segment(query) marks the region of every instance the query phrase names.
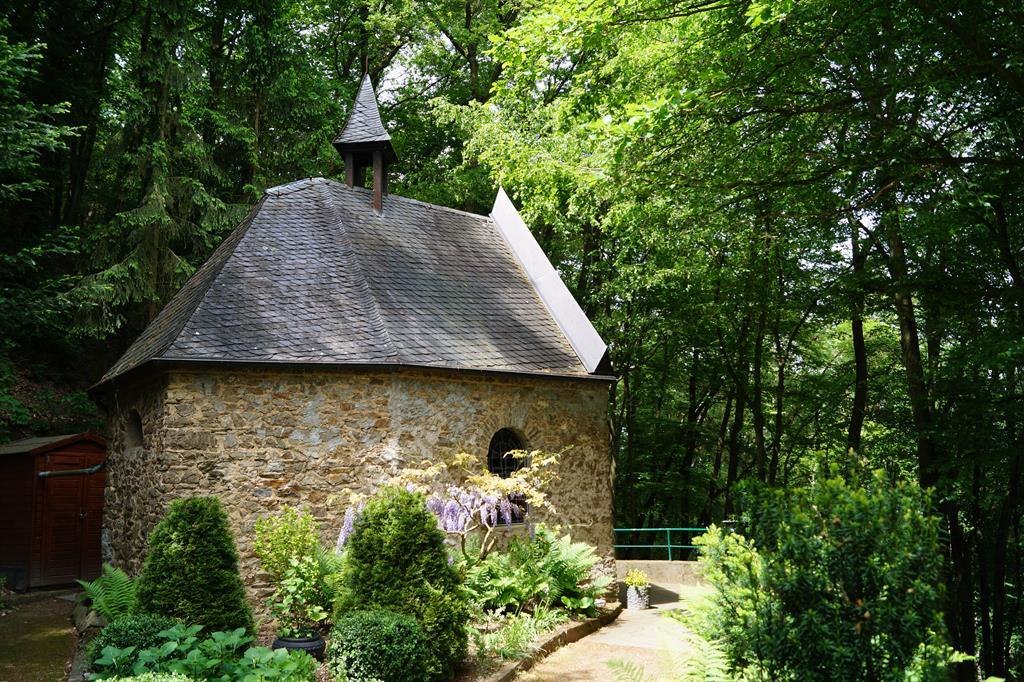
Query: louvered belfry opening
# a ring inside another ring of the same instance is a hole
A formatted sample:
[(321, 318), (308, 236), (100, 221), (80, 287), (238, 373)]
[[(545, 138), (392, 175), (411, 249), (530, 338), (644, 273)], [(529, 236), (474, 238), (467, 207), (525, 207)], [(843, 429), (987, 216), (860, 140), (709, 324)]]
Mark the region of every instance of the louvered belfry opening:
[(375, 213), (383, 213), (383, 196), (387, 193), (388, 165), (397, 158), (391, 143), (391, 139), (381, 120), (378, 104), (369, 75), (365, 74), (362, 80), (352, 109), (342, 131), (334, 141), (334, 146), (342, 156), (346, 167), (346, 185), (364, 187), (366, 170), (372, 167), (372, 203)]

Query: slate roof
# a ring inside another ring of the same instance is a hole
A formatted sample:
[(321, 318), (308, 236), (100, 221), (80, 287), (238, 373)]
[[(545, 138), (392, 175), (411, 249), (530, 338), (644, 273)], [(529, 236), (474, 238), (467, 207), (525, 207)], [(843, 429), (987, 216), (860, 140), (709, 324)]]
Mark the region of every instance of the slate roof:
[(10, 442), (0, 446), (0, 456), (30, 453), (37, 454), (82, 441), (88, 441), (104, 447), (106, 443), (105, 439), (91, 432), (41, 437), (32, 437)]
[(377, 365), (401, 365), (585, 377), (590, 375), (492, 219), (388, 194), (381, 215), (371, 210), (370, 191), (319, 177), (271, 188), (249, 216), (230, 235), (101, 380), (101, 385), (152, 360)]
[(351, 112), (344, 128), (334, 141), (334, 146), (382, 142), (390, 142), (390, 136), (383, 125), (380, 115), (375, 94), (368, 74), (364, 75)]

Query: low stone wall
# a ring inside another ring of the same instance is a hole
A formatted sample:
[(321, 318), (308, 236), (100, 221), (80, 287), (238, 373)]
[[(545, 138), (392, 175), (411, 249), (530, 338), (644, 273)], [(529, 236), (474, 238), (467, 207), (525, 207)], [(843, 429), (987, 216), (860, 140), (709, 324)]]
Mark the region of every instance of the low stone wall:
[(668, 588), (679, 585), (696, 586), (702, 586), (707, 584), (699, 572), (699, 563), (694, 561), (638, 560), (616, 560), (617, 579), (623, 580), (629, 570), (636, 569), (644, 571), (648, 576), (652, 584)]

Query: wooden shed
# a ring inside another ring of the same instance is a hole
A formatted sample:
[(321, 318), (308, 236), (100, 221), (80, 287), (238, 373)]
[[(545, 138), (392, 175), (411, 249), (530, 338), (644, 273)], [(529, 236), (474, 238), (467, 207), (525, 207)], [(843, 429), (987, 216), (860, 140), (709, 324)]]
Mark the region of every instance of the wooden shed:
[(6, 575), (9, 587), (20, 590), (31, 588), (73, 583), (76, 578), (91, 579), (99, 575), (101, 567), (101, 535), (105, 477), (106, 441), (92, 432), (71, 435), (31, 438), (0, 445), (0, 575)]

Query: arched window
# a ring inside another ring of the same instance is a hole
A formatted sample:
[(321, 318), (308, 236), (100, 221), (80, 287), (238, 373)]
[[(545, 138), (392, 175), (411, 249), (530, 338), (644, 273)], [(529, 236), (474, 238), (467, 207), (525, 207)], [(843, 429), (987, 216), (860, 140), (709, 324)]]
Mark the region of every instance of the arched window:
[(521, 458), (509, 456), (510, 451), (524, 450), (524, 445), (518, 436), (512, 429), (502, 428), (494, 434), (489, 444), (487, 465), (490, 472), (505, 478), (525, 465), (525, 461)]
[(138, 411), (133, 409), (129, 413), (126, 421), (125, 444), (126, 448), (143, 447), (143, 432), (141, 416)]
[[(489, 445), (487, 462), (489, 471), (505, 479), (526, 464), (525, 458), (509, 456), (509, 452), (525, 450), (524, 444), (515, 432), (508, 428), (502, 428), (493, 435)], [(527, 508), (526, 498), (518, 494), (513, 494), (508, 497), (512, 510), (511, 523), (524, 523)]]

